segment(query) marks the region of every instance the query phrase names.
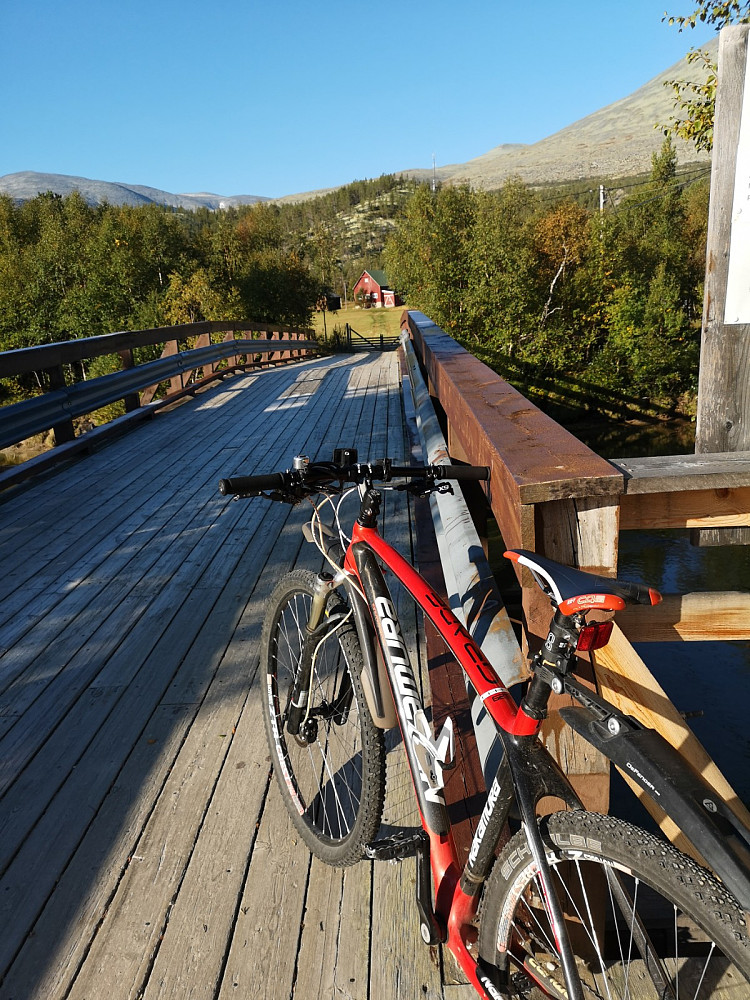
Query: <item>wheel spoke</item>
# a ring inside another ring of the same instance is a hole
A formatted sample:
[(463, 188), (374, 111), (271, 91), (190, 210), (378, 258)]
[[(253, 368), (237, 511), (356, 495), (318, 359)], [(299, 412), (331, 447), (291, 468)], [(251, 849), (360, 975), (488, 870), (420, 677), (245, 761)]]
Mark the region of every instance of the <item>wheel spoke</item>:
[[(544, 822), (554, 845), (547, 853), (585, 996), (599, 1000), (711, 1000), (719, 995), (744, 1000), (750, 996), (750, 947), (741, 910), (719, 882), (692, 861), (659, 839), (612, 818), (574, 812), (554, 815)], [(519, 833), (506, 845), (489, 883), (480, 930), (480, 950), (484, 955), (489, 941), (498, 951), (498, 965), (503, 967), (507, 955), (546, 996), (559, 998), (567, 994), (562, 962), (557, 952), (539, 883), (537, 866), (523, 833)], [(746, 955), (746, 965), (737, 967), (728, 956), (738, 949)], [(486, 932), (484, 920), (492, 921)]]

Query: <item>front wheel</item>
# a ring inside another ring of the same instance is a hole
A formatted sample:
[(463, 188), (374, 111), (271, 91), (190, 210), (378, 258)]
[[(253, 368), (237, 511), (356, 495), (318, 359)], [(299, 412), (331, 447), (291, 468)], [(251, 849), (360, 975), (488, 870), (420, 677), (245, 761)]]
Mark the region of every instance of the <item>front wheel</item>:
[(270, 598), (261, 640), (261, 677), (263, 713), (274, 769), (285, 805), (295, 825), (311, 852), (329, 865), (346, 866), (363, 858), (362, 846), (373, 839), (380, 824), (385, 788), (385, 765), (383, 734), (374, 724), (366, 702), (361, 679), (363, 659), (356, 631), (346, 616), (348, 608), (336, 593), (327, 602), (323, 642), (316, 636), (309, 696), (295, 724), (288, 726), (292, 694), (302, 658), (316, 578), (310, 571), (294, 570), (281, 580)]
[[(585, 998), (656, 1000), (703, 1000), (718, 996), (739, 1000), (750, 999), (750, 942), (742, 910), (715, 877), (667, 843), (615, 818), (583, 812), (557, 813), (541, 821), (548, 861), (563, 910)], [(511, 838), (494, 865), (483, 902), (479, 939), (480, 954), (510, 978), (512, 996), (564, 998), (568, 995), (538, 873), (523, 831)]]

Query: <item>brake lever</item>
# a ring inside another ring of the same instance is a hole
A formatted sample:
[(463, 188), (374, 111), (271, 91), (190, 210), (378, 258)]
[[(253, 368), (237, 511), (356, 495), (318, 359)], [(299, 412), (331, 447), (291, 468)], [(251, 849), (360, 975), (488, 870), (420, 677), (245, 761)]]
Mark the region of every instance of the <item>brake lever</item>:
[(289, 504), (293, 506), (301, 502), (304, 496), (298, 496), (294, 494), (275, 490), (271, 492), (259, 491), (248, 492), (234, 495), (232, 500), (237, 501), (243, 499), (250, 499), (260, 497), (273, 501)]
[(436, 484), (433, 480), (423, 479), (413, 480), (406, 483), (392, 487), (392, 489), (399, 491), (405, 491), (418, 498), (425, 498), (434, 492), (453, 495), (454, 491), (450, 483), (445, 481)]

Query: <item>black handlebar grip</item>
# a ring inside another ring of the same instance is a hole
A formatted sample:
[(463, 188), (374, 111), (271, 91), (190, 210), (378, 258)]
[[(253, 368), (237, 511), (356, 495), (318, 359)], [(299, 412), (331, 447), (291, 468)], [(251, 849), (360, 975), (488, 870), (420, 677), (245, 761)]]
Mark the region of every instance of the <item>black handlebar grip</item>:
[(452, 465), (439, 465), (431, 467), (435, 475), (440, 478), (458, 481), (485, 481), (490, 479), (490, 471), (489, 467), (483, 467)]
[(284, 473), (277, 472), (262, 475), (248, 476), (238, 476), (219, 480), (219, 490), (222, 495), (238, 495), (250, 493), (255, 493), (259, 491), (283, 489), (286, 485)]

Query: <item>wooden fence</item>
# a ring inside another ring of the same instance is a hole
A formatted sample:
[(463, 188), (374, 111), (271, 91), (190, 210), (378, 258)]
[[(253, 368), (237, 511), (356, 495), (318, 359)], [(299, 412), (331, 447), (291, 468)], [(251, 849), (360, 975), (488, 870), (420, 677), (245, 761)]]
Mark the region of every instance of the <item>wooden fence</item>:
[[(650, 527), (681, 527), (696, 528), (750, 525), (750, 453), (687, 456), (608, 462), (547, 416), (419, 312), (405, 312), (401, 323), (409, 332), (434, 401), (443, 418), (450, 455), (492, 469), (487, 499), (507, 548), (523, 547), (588, 571), (615, 576), (620, 531)], [(610, 644), (596, 653), (589, 679), (619, 708), (658, 731), (679, 749), (747, 823), (750, 816), (625, 636), (654, 639), (750, 639), (750, 595), (742, 593), (692, 595), (668, 595), (660, 609), (631, 609), (620, 617)], [(608, 762), (551, 715), (543, 736), (589, 808), (607, 812), (609, 791)], [(549, 603), (525, 571), (521, 578), (526, 645), (547, 635)], [(688, 843), (659, 815), (664, 831), (685, 850)], [(564, 697), (555, 706), (571, 703)]]

